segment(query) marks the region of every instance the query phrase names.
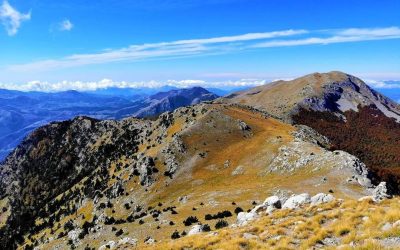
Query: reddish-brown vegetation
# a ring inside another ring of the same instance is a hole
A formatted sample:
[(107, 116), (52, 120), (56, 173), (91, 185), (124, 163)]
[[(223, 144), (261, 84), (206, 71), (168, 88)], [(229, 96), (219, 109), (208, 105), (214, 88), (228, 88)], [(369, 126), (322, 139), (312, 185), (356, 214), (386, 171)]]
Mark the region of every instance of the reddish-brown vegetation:
[(360, 107), (358, 112), (352, 111), (348, 111), (344, 113), (346, 121), (330, 112), (320, 112), (305, 110), (301, 110), (297, 115), (293, 117), (295, 123), (309, 126), (330, 139), (333, 145), (333, 150), (338, 149), (346, 151), (360, 158), (374, 174), (377, 181), (383, 180), (388, 182), (391, 187), (396, 191), (400, 191), (400, 124), (393, 119), (387, 117), (378, 109), (374, 106), (368, 106), (364, 107)]

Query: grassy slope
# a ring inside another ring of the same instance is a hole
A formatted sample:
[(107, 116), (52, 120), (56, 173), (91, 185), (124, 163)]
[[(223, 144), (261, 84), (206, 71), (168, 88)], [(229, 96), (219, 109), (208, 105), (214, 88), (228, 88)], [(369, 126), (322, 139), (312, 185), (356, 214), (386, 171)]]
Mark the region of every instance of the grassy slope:
[[(379, 204), (367, 201), (358, 202), (353, 200), (342, 202), (336, 201), (315, 207), (307, 207), (297, 211), (286, 210), (276, 211), (271, 215), (265, 216), (242, 227), (221, 229), (216, 231), (216, 235), (205, 233), (193, 236), (189, 236), (176, 240), (170, 240), (151, 246), (141, 246), (141, 249), (244, 249), (311, 249), (315, 247), (321, 247), (325, 249), (336, 249), (338, 245), (343, 249), (396, 249), (384, 240), (400, 236), (400, 227), (393, 227), (385, 231), (381, 229), (386, 222), (392, 224), (400, 219), (400, 207), (399, 198), (387, 200)], [(336, 239), (339, 243), (335, 246), (328, 246), (321, 243), (327, 238)], [(244, 237), (245, 233), (253, 235), (251, 239)]]
[[(253, 207), (253, 201), (261, 202), (266, 197), (278, 189), (289, 190), (295, 192), (309, 192), (314, 194), (321, 191), (326, 192), (337, 184), (340, 180), (338, 173), (324, 168), (314, 171), (315, 165), (310, 165), (297, 171), (289, 173), (270, 173), (266, 172), (271, 161), (278, 153), (279, 148), (292, 142), (294, 138), (291, 134), (296, 128), (271, 118), (265, 118), (261, 115), (248, 110), (229, 106), (213, 104), (207, 107), (209, 111), (202, 115), (197, 116), (194, 123), (188, 124), (185, 120), (185, 116), (176, 117), (174, 124), (167, 130), (167, 135), (162, 144), (150, 147), (154, 142), (158, 132), (154, 132), (140, 147), (140, 152), (162, 159), (161, 149), (170, 141), (175, 133), (180, 134), (187, 148), (187, 153), (178, 156), (182, 168), (172, 180), (162, 175), (165, 169), (160, 160), (155, 162), (160, 170), (156, 183), (152, 187), (145, 189), (140, 186), (137, 179), (128, 180), (126, 170), (116, 171), (114, 163), (110, 169), (110, 175), (114, 174), (126, 180), (125, 188), (128, 192), (128, 196), (121, 196), (112, 201), (114, 205), (113, 209), (105, 208), (105, 214), (120, 219), (125, 219), (131, 212), (124, 207), (124, 203), (139, 204), (155, 207), (162, 209), (169, 206), (176, 206), (177, 215), (173, 215), (169, 212), (163, 213), (157, 222), (150, 216), (143, 218), (145, 223), (141, 226), (138, 221), (116, 225), (105, 225), (101, 232), (87, 236), (83, 239), (78, 247), (83, 249), (87, 243), (97, 248), (111, 240), (117, 240), (122, 237), (137, 238), (142, 243), (147, 236), (151, 236), (158, 241), (167, 241), (175, 230), (188, 232), (190, 228), (183, 225), (183, 220), (190, 216), (196, 216), (202, 223), (208, 223), (213, 230), (217, 220), (207, 221), (203, 220), (206, 214), (213, 214), (225, 210), (233, 211), (238, 206), (246, 210)], [(55, 239), (44, 247), (49, 248), (61, 243), (66, 244), (67, 237), (56, 239), (58, 234), (63, 231), (62, 225), (70, 219), (75, 220), (79, 226), (86, 221), (90, 221), (95, 211), (92, 200), (87, 200), (80, 208), (78, 212), (61, 220), (59, 229), (54, 228), (52, 233), (49, 228), (32, 237), (39, 238), (55, 237)], [(238, 119), (250, 125), (251, 133), (244, 133), (238, 126)], [(313, 144), (308, 144), (303, 150), (317, 154), (321, 153), (321, 149)], [(243, 166), (243, 174), (233, 176), (232, 172), (239, 166)], [(125, 233), (117, 238), (112, 228), (123, 229)], [(187, 195), (189, 199), (187, 203), (178, 203), (178, 198)], [(335, 191), (336, 197), (345, 197), (347, 193), (340, 190)], [(324, 175), (329, 177), (326, 183), (317, 185)], [(235, 220), (234, 216), (226, 219), (231, 225)], [(201, 157), (198, 153), (206, 153), (205, 158)], [(168, 225), (170, 221), (175, 222), (173, 226)], [(228, 159), (229, 167), (224, 166)], [(359, 195), (357, 188), (353, 189)], [(116, 180), (111, 180), (110, 185)], [(162, 206), (157, 206), (160, 201)], [(124, 159), (119, 160), (124, 163)]]

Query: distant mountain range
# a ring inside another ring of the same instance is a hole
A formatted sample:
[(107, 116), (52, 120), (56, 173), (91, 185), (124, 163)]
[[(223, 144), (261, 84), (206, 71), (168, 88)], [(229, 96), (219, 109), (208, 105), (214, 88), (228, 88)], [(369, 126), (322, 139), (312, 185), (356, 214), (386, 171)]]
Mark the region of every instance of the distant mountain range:
[(70, 119), (76, 116), (83, 115), (98, 119), (121, 119), (130, 116), (144, 117), (151, 116), (155, 116), (166, 111), (171, 111), (178, 107), (189, 105), (196, 104), (202, 101), (212, 100), (218, 97), (218, 96), (202, 88), (197, 87), (189, 89), (178, 89), (171, 87), (164, 87), (153, 89), (149, 88), (135, 89), (119, 89), (115, 88), (86, 92), (69, 91), (54, 93), (32, 92), (23, 92), (0, 89), (0, 161), (29, 133), (38, 127), (54, 121), (61, 121)]

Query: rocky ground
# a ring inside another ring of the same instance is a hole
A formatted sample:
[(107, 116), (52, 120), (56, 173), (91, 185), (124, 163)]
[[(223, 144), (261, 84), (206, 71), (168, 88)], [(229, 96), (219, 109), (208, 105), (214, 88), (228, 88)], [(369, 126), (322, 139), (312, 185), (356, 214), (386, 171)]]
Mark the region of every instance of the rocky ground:
[[(182, 249), (243, 249), (296, 248), (361, 247), (389, 246), (397, 244), (398, 199), (389, 200), (388, 190), (394, 182), (378, 184), (379, 178), (371, 179), (371, 168), (355, 156), (332, 146), (332, 140), (308, 126), (291, 124), (274, 109), (270, 111), (254, 106), (219, 101), (178, 108), (173, 112), (164, 113), (154, 120), (128, 118), (121, 121), (101, 121), (81, 116), (66, 122), (50, 124), (35, 131), (17, 148), (0, 168), (0, 240), (2, 249), (115, 249), (119, 248)], [(324, 91), (324, 85), (345, 79), (343, 87), (354, 86), (353, 91), (357, 91), (357, 79), (334, 71), (328, 74), (308, 76), (297, 80), (291, 86), (281, 82), (285, 90), (300, 90), (301, 102), (311, 91)], [(257, 92), (246, 92), (238, 95), (257, 101)], [(339, 119), (343, 118), (338, 110), (331, 114)], [(356, 151), (363, 157), (373, 151)], [(377, 160), (385, 160), (385, 155), (375, 155)], [(263, 101), (279, 104), (260, 96)], [(290, 113), (294, 106), (284, 108)], [(382, 136), (388, 144), (394, 142)], [(281, 90), (273, 94), (281, 96)]]
[(311, 196), (305, 193), (288, 197), (271, 196), (248, 212), (240, 212), (234, 225), (226, 225), (221, 229), (210, 231), (208, 225), (194, 225), (188, 235), (176, 234), (175, 239), (166, 241), (140, 245), (140, 249), (398, 249), (400, 245), (400, 205), (398, 198), (391, 199), (385, 192), (384, 182), (374, 190), (374, 196), (363, 197), (358, 200), (350, 200), (336, 199), (333, 195), (321, 193)]
[[(341, 151), (332, 152), (324, 148), (329, 142), (309, 128), (292, 126), (270, 117), (267, 113), (239, 105), (211, 104), (202, 104), (179, 109), (172, 113), (166, 113), (154, 121), (129, 118), (121, 122), (111, 121), (99, 121), (82, 117), (66, 123), (52, 124), (36, 132), (10, 157), (2, 169), (3, 196), (0, 204), (5, 211), (0, 218), (3, 236), (22, 234), (16, 241), (22, 247), (28, 249), (98, 248), (112, 241), (115, 245), (164, 241), (183, 232), (189, 233), (191, 226), (199, 222), (208, 223), (211, 230), (225, 225), (220, 219), (233, 225), (237, 213), (250, 209), (261, 202), (265, 196), (275, 194), (289, 195), (300, 192), (332, 192), (339, 198), (357, 198), (369, 194), (372, 186), (367, 177), (368, 171), (357, 158)], [(27, 217), (23, 225), (17, 218)]]

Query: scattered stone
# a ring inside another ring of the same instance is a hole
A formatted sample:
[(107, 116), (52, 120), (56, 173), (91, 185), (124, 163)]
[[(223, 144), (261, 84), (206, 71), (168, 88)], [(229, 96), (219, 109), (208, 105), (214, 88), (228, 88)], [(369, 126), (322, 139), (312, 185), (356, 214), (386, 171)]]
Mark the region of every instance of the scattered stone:
[(263, 211), (264, 211), (268, 214), (272, 213), (274, 210), (279, 209), (283, 206), (282, 205), (280, 198), (277, 196), (270, 196), (272, 197), (268, 197), (262, 204), (255, 207), (255, 208), (250, 211), (254, 213), (259, 213)]
[(208, 225), (194, 225), (188, 233), (188, 235), (193, 235), (208, 231), (210, 231), (210, 229)]
[(183, 204), (187, 203), (188, 199), (188, 195), (187, 197), (186, 195), (178, 198), (178, 202), (182, 203)]
[(109, 242), (101, 246), (100, 246), (98, 250), (112, 250), (116, 248), (117, 247), (117, 243), (113, 241), (109, 241)]
[(156, 241), (151, 237), (148, 237), (146, 238), (144, 243), (148, 244), (149, 245), (155, 244)]
[(136, 239), (128, 238), (130, 237), (126, 237), (124, 238), (119, 240), (118, 242), (118, 246), (126, 245), (135, 246), (137, 245), (138, 240)]
[(243, 121), (239, 120), (239, 124), (238, 122), (239, 128), (243, 131), (249, 131), (251, 130), (250, 126)]
[(233, 171), (231, 172), (232, 176), (240, 175), (244, 174), (245, 170), (243, 166), (239, 166)]
[(78, 228), (73, 230), (69, 232), (68, 233), (68, 237), (71, 241), (72, 240), (73, 243), (76, 244), (79, 242), (79, 235), (82, 231), (82, 229)]
[(341, 242), (339, 238), (335, 237), (327, 237), (322, 240), (323, 245), (328, 246), (338, 246)]
[(381, 182), (372, 192), (372, 198), (375, 202), (379, 202), (385, 199), (390, 198), (391, 198), (391, 195), (388, 194), (387, 185), (386, 187), (386, 182)]
[(307, 204), (311, 202), (311, 198), (309, 194), (305, 193), (298, 195), (296, 195), (291, 197), (284, 203), (282, 208), (285, 209), (297, 209), (301, 207), (302, 205)]
[(224, 168), (229, 168), (230, 166), (230, 161), (228, 160), (227, 159), (224, 163)]
[(240, 226), (246, 225), (248, 222), (253, 220), (259, 217), (256, 213), (252, 212), (246, 213), (248, 212), (240, 212), (237, 217), (237, 224)]
[(400, 237), (390, 237), (383, 239), (379, 240), (380, 244), (385, 248), (388, 248), (393, 249), (391, 248), (396, 248), (396, 249), (400, 247)]
[(248, 240), (253, 239), (259, 239), (259, 237), (253, 234), (249, 233), (243, 233), (243, 238)]
[(312, 206), (319, 205), (323, 203), (327, 203), (332, 201), (334, 200), (334, 196), (330, 194), (319, 193), (312, 197), (311, 198), (311, 204)]
[(392, 224), (388, 222), (386, 222), (381, 228), (382, 231), (387, 231), (391, 229), (392, 229)]

